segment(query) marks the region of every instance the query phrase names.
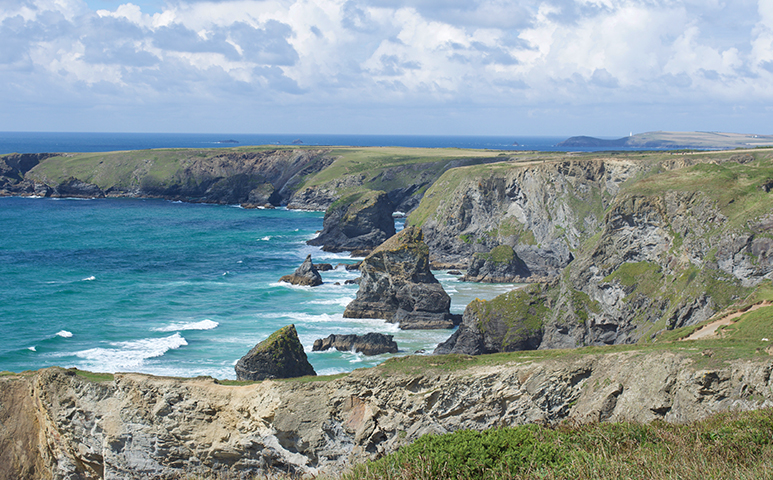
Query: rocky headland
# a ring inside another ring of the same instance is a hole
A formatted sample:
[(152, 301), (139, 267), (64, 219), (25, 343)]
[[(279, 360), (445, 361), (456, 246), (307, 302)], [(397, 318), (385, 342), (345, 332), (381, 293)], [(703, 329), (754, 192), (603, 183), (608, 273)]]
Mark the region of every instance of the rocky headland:
[(323, 220), (323, 229), (317, 237), (307, 241), (307, 245), (322, 246), (323, 250), (336, 252), (345, 251), (371, 251), (396, 233), (394, 220), (392, 214), (394, 207), (385, 191), (367, 191), (340, 199), (333, 203), (328, 209)]

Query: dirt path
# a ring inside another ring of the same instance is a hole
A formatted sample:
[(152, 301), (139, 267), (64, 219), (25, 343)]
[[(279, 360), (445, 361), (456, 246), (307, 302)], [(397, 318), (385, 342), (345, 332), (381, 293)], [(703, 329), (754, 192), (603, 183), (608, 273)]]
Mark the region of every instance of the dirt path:
[(737, 318), (746, 313), (754, 311), (760, 308), (773, 305), (773, 302), (765, 301), (754, 305), (746, 309), (738, 311), (720, 318), (702, 327), (681, 340), (694, 340), (703, 339), (716, 336), (718, 328), (721, 326), (726, 326), (732, 324)]

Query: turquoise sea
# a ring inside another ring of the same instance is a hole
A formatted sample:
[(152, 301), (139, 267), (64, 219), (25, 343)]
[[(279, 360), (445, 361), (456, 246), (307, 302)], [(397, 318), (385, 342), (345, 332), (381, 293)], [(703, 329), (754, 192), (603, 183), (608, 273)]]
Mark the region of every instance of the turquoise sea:
[[(355, 297), (357, 286), (342, 283), (359, 275), (341, 268), (322, 273), (325, 284), (315, 288), (278, 284), (279, 277), (292, 272), (309, 253), (316, 263), (355, 263), (348, 255), (327, 253), (304, 244), (322, 227), (323, 213), (285, 210), (248, 210), (233, 206), (181, 203), (147, 199), (93, 199), (0, 198), (0, 333), (0, 370), (21, 371), (55, 365), (104, 372), (129, 371), (176, 376), (209, 375), (218, 378), (235, 378), (233, 364), (253, 346), (284, 325), (294, 323), (317, 374), (332, 374), (378, 364), (393, 355), (369, 357), (349, 352), (310, 352), (313, 341), (333, 333), (366, 333), (372, 331), (393, 334), (403, 356), (423, 349), (427, 354), (452, 331), (403, 331), (381, 320), (343, 319), (345, 305)], [(452, 298), (452, 311), (460, 313), (473, 297), (492, 298), (514, 286), (464, 283), (442, 272), (435, 272)]]

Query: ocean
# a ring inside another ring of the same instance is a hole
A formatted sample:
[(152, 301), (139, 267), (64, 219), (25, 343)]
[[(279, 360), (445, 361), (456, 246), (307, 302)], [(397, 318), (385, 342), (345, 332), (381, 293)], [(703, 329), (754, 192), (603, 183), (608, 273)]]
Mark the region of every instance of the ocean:
[(0, 153), (97, 152), (162, 148), (213, 148), (257, 145), (354, 146), (394, 146), (432, 148), (454, 148), (520, 151), (530, 150), (545, 151), (597, 151), (605, 148), (556, 147), (559, 142), (565, 140), (570, 136), (457, 136), (425, 135), (333, 135), (311, 134), (206, 134), (88, 133), (18, 132), (0, 132)]
[[(247, 209), (236, 206), (192, 204), (153, 199), (61, 199), (0, 197), (0, 329), (5, 339), (0, 345), (0, 371), (22, 371), (56, 365), (100, 372), (141, 372), (159, 375), (190, 377), (204, 375), (225, 379), (235, 378), (234, 363), (257, 343), (282, 326), (294, 323), (310, 360), (318, 374), (335, 374), (377, 364), (393, 356), (422, 352), (427, 355), (453, 332), (449, 330), (403, 331), (381, 320), (343, 319), (344, 307), (356, 296), (357, 286), (343, 283), (359, 275), (342, 267), (322, 273), (325, 284), (318, 287), (295, 287), (277, 281), (283, 275), (291, 273), (309, 253), (316, 263), (347, 264), (358, 260), (343, 254), (331, 254), (305, 244), (322, 226), (323, 212)], [(379, 332), (394, 335), (400, 353), (369, 357), (350, 352), (311, 352), (312, 341), (333, 334)], [(452, 298), (452, 311), (460, 314), (473, 298), (491, 298), (515, 286), (465, 283), (444, 272), (434, 272)]]

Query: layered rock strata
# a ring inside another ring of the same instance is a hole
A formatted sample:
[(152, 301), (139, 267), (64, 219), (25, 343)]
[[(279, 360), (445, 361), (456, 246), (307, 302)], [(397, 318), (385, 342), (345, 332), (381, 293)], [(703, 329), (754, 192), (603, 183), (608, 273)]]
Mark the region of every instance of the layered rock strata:
[[(697, 324), (728, 308), (753, 300), (759, 290), (764, 300), (773, 278), (773, 203), (765, 186), (773, 174), (773, 162), (770, 158), (754, 163), (741, 158), (739, 162), (729, 161), (716, 165), (701, 164), (650, 176), (640, 182), (633, 182), (615, 198), (605, 213), (600, 231), (581, 249), (576, 250), (577, 257), (560, 278), (545, 287), (521, 291), (488, 302), (472, 302), (480, 307), (468, 313), (457, 337), (464, 340), (458, 347), (452, 341), (440, 348), (440, 352), (472, 353), (481, 350), (476, 346), (481, 342), (493, 345), (483, 332), (504, 331), (506, 341), (494, 352), (518, 348), (574, 348), (578, 346), (620, 344), (654, 339), (664, 331)], [(521, 340), (526, 319), (533, 339), (525, 345)], [(525, 316), (525, 306), (544, 312), (539, 319)], [(501, 312), (516, 312), (513, 316)]]
[(429, 250), (423, 239), (421, 229), (410, 227), (403, 230), (382, 244), (363, 260), (360, 269), (362, 275), (356, 297), (345, 309), (344, 318), (380, 318), (392, 323), (399, 323), (400, 329), (418, 329), (451, 328), (461, 320), (458, 315), (450, 314), (450, 298), (429, 269)]
[(291, 378), (303, 376), (312, 376), (317, 375), (308, 360), (305, 351), (299, 339), (294, 325), (289, 325), (275, 332), (254, 347), (244, 356), (238, 360), (235, 366), (236, 375), (238, 380), (260, 380), (280, 378)]
[(240, 386), (221, 385), (210, 378), (178, 379), (132, 374), (82, 376), (79, 372), (54, 368), (18, 375), (0, 376), (0, 478), (21, 480), (54, 479), (173, 479), (191, 477), (249, 477), (286, 472), (314, 476), (338, 473), (354, 464), (386, 454), (428, 433), (440, 434), (463, 429), (479, 430), (538, 422), (654, 421), (689, 422), (720, 411), (754, 409), (773, 406), (773, 362), (768, 357), (744, 361), (736, 360), (717, 368), (696, 368), (694, 359), (677, 354), (661, 351), (616, 353), (539, 361), (517, 359), (506, 364), (436, 370), (426, 362), (387, 370), (382, 367), (356, 371), (341, 379), (314, 382), (270, 381)]
[(398, 353), (398, 345), (393, 339), (393, 335), (388, 335), (372, 332), (361, 336), (353, 334), (332, 334), (325, 338), (315, 340), (311, 351), (323, 351), (334, 348), (340, 351), (352, 351), (369, 356), (387, 353)]

